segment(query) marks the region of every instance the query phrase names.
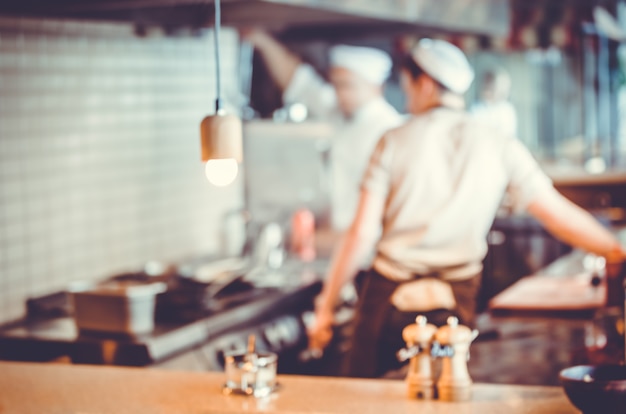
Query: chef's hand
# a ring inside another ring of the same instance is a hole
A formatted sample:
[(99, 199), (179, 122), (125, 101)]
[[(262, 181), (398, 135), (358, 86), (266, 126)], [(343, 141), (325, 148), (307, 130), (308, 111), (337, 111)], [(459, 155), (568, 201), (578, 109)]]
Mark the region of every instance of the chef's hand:
[(333, 312), (322, 309), (317, 309), (315, 313), (315, 318), (312, 324), (307, 329), (307, 333), (309, 341), (309, 349), (319, 357), (330, 342), (333, 335), (332, 327), (334, 319)]
[(626, 247), (621, 245), (622, 244), (618, 244), (613, 247), (609, 253), (605, 255), (606, 260), (607, 264), (620, 264), (626, 261)]
[(618, 243), (609, 253), (604, 256), (606, 261), (605, 264), (606, 275), (609, 277), (616, 277), (621, 274), (622, 271), (626, 271), (626, 249)]

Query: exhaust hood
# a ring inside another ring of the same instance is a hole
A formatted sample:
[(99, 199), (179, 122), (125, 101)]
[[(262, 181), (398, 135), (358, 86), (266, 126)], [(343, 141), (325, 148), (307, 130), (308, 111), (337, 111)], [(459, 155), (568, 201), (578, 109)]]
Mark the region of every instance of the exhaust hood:
[[(320, 29), (326, 27), (337, 27), (346, 26), (374, 30), (413, 30), (422, 28), (452, 33), (469, 33), (500, 36), (505, 36), (509, 30), (510, 11), (509, 0), (290, 0), (223, 0), (222, 7), (225, 25), (236, 26), (260, 26), (277, 30), (300, 28)], [(21, 0), (0, 2), (0, 14), (4, 14), (123, 21), (128, 21), (141, 25), (156, 25), (173, 28), (180, 27), (202, 27), (212, 25), (214, 1), (210, 0)]]

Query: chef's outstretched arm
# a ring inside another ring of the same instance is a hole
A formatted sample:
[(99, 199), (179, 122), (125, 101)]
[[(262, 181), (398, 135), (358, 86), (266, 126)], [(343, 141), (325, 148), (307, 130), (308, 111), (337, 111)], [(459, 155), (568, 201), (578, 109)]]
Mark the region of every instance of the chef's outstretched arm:
[(300, 103), (305, 104), (311, 116), (323, 119), (336, 114), (337, 104), (335, 89), (319, 75), (311, 65), (305, 63), (276, 40), (268, 33), (258, 29), (242, 31), (242, 37), (251, 42), (256, 49), (261, 54), (271, 76), (283, 93), (282, 97), (285, 104)]
[(355, 276), (364, 260), (372, 250), (377, 240), (384, 207), (384, 200), (378, 195), (362, 189), (358, 208), (352, 224), (340, 239), (334, 252), (321, 295), (316, 304), (315, 315), (315, 322), (308, 332), (309, 338), (309, 348), (314, 349), (324, 349), (332, 338), (333, 311), (341, 290), (345, 284)]
[(261, 55), (272, 78), (277, 84), (282, 91), (285, 91), (291, 82), (298, 66), (302, 63), (300, 59), (270, 35), (266, 32), (260, 29), (250, 29), (242, 32), (242, 37), (250, 42), (258, 51)]
[(608, 262), (620, 262), (626, 260), (626, 249), (613, 234), (598, 222), (592, 215), (563, 196), (554, 189), (535, 198), (528, 206), (527, 211), (540, 221), (545, 228), (557, 238), (571, 245), (606, 258)]

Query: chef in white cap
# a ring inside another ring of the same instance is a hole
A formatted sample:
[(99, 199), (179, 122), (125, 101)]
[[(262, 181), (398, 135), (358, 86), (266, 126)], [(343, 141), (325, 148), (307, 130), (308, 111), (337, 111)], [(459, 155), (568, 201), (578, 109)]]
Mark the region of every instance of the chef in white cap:
[(341, 45), (330, 48), (330, 69), (328, 75), (330, 83), (326, 82), (310, 65), (303, 62), (267, 33), (259, 30), (252, 30), (243, 34), (245, 38), (252, 43), (262, 56), (271, 75), (283, 92), (283, 99), (286, 104), (303, 103), (313, 117), (336, 122), (336, 134), (333, 140), (330, 153), (332, 173), (331, 214), (332, 226), (335, 231), (344, 231), (351, 224), (358, 203), (361, 179), (370, 156), (378, 140), (385, 131), (402, 123), (402, 118), (397, 112), (383, 97), (383, 86), (391, 71), (392, 62), (388, 54), (375, 48)]
[(470, 107), (470, 111), (477, 119), (486, 124), (498, 129), (502, 132), (515, 137), (517, 133), (517, 117), (515, 108), (509, 100), (511, 85), (511, 77), (505, 69), (498, 67), (493, 67), (483, 73), (479, 100)]
[(456, 315), (462, 324), (473, 326), (476, 300), (482, 268), (481, 263), (487, 251), (486, 237), (501, 199), (506, 192), (510, 193), (517, 209), (532, 214), (553, 234), (564, 241), (614, 261), (625, 260), (626, 253), (616, 238), (583, 210), (561, 196), (524, 146), (516, 139), (476, 121), (464, 108), (463, 96), (474, 79), (473, 70), (461, 50), (446, 41), (422, 39), (404, 61), (401, 75), (409, 112), (413, 115), (405, 124), (384, 134), (373, 153), (362, 182), (360, 202), (354, 220), (335, 253), (319, 300), (316, 305), (316, 322), (309, 330), (310, 348), (322, 350), (332, 337), (333, 310), (339, 290), (350, 278), (362, 255), (376, 245), (376, 257), (360, 291), (354, 334), (344, 374), (352, 376), (375, 377), (399, 366), (394, 353), (403, 346), (402, 329), (415, 321), (416, 315), (425, 314), (431, 322), (441, 326), (450, 315)]

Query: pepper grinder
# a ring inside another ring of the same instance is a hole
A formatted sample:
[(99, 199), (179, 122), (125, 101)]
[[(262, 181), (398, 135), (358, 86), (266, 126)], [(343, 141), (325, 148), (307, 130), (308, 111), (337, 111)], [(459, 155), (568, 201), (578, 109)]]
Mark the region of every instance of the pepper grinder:
[(403, 339), (407, 344), (407, 348), (417, 347), (417, 354), (410, 358), (409, 370), (406, 378), (408, 397), (429, 400), (434, 398), (434, 383), (432, 374), (431, 357), (430, 353), (431, 347), (431, 342), (437, 330), (435, 325), (427, 323), (427, 318), (420, 314), (416, 319), (416, 323), (409, 325), (403, 329)]
[(440, 400), (447, 401), (468, 401), (471, 397), (471, 391), (472, 381), (469, 375), (467, 364), (469, 357), (469, 347), (475, 336), (467, 326), (459, 325), (458, 318), (452, 316), (447, 319), (447, 325), (440, 327), (435, 335), (435, 340), (444, 347), (449, 347), (452, 351), (446, 356), (442, 358), (442, 370), (437, 385)]

